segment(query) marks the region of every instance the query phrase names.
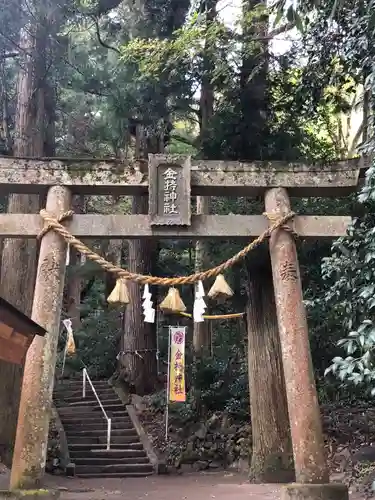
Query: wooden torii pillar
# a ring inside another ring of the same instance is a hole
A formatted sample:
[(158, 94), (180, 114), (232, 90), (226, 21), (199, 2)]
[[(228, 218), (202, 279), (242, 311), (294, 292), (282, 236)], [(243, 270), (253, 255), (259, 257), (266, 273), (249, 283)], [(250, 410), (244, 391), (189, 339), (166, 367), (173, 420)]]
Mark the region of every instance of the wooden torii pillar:
[[(113, 194), (132, 195), (149, 191), (150, 215), (77, 215), (66, 223), (67, 229), (78, 238), (136, 239), (143, 238), (188, 239), (211, 238), (256, 238), (267, 228), (268, 222), (264, 216), (217, 215), (190, 215), (190, 196), (258, 196), (264, 193), (267, 212), (283, 215), (291, 209), (286, 189), (294, 196), (330, 196), (345, 195), (357, 189), (360, 163), (356, 160), (318, 168), (309, 168), (305, 165), (273, 163), (199, 162), (190, 165), (190, 159), (173, 156), (150, 155), (150, 182), (137, 162), (91, 161), (85, 163), (59, 160), (0, 159), (0, 184), (10, 192), (37, 192), (49, 188), (46, 210), (58, 218), (70, 208), (71, 194)], [(328, 471), (323, 451), (323, 438), (308, 340), (306, 316), (302, 300), (302, 290), (295, 244), (291, 233), (281, 228), (271, 236), (270, 249), (290, 418), (297, 484), (283, 488), (284, 499), (339, 500), (348, 498), (345, 486), (328, 484)], [(57, 345), (65, 268), (66, 245), (56, 233), (49, 232), (42, 238), (32, 318), (48, 331), (45, 340), (35, 339), (29, 351), (26, 361), (11, 479), (11, 489), (34, 488), (40, 484), (44, 472)], [(293, 229), (301, 237), (336, 237), (344, 235), (350, 221), (350, 217), (296, 216), (293, 221)], [(43, 222), (38, 214), (0, 214), (0, 237), (16, 237), (35, 238), (43, 228)], [(177, 198), (170, 195), (176, 185)], [(169, 191), (164, 183), (168, 175)]]
[[(286, 390), (296, 478), (296, 484), (283, 487), (282, 498), (286, 500), (310, 499), (343, 500), (348, 498), (348, 490), (344, 484), (329, 484), (329, 471), (325, 455), (321, 418), (311, 357), (306, 314), (303, 298), (298, 258), (291, 223), (285, 228), (281, 228), (273, 232), (270, 238), (270, 251), (276, 306)], [(289, 196), (284, 188), (275, 188), (267, 191), (265, 197), (266, 212), (281, 217), (291, 211)]]
[[(48, 443), (48, 437), (57, 347), (60, 328), (60, 318), (63, 296), (67, 246), (62, 238), (52, 231), (48, 231), (42, 238), (39, 255), (38, 267), (32, 311), (32, 319), (43, 326), (47, 332), (46, 337), (36, 337), (30, 347), (26, 357), (23, 379), (16, 436), (11, 473), (10, 486), (11, 490), (28, 489), (34, 489), (40, 486), (44, 473)], [(70, 209), (71, 197), (69, 190), (61, 186), (50, 187), (47, 197), (46, 209), (58, 218)]]

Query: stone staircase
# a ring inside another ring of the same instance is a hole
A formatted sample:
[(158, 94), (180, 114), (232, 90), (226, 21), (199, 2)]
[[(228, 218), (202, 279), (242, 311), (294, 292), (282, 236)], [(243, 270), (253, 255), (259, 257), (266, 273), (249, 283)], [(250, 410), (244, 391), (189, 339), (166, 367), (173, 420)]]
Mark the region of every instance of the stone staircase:
[(150, 461), (126, 408), (112, 387), (105, 381), (93, 381), (93, 385), (108, 416), (112, 420), (111, 443), (110, 450), (107, 450), (107, 421), (89, 384), (87, 383), (85, 399), (82, 395), (82, 380), (70, 380), (58, 383), (54, 393), (54, 401), (66, 435), (71, 462), (75, 464), (75, 474), (80, 477), (144, 477), (154, 473), (154, 468)]

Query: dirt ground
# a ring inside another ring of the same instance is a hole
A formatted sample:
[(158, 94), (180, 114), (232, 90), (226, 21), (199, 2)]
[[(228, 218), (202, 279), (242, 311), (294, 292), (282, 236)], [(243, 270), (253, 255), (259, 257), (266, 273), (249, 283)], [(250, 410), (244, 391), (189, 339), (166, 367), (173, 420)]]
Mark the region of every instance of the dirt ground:
[[(147, 499), (154, 500), (228, 500), (278, 500), (280, 496), (280, 487), (276, 485), (256, 485), (248, 483), (245, 476), (231, 473), (219, 472), (221, 473), (206, 473), (186, 474), (179, 476), (153, 476), (146, 478), (110, 479), (95, 479), (85, 480), (77, 478), (70, 479), (63, 477), (57, 478), (50, 476), (46, 476), (46, 487), (59, 489), (61, 493), (61, 500), (143, 500)], [(0, 474), (0, 489), (6, 489), (8, 482), (7, 474)], [(363, 500), (360, 495), (351, 495), (351, 500)]]

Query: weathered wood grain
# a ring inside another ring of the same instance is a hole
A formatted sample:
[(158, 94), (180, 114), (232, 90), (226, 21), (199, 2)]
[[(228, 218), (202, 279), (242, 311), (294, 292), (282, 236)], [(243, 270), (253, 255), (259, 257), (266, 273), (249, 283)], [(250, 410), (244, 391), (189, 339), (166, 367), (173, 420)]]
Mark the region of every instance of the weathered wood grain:
[[(360, 170), (363, 162), (359, 159), (336, 162), (330, 165), (317, 165), (311, 166), (304, 164), (276, 162), (260, 162), (192, 161), (191, 172), (191, 185), (192, 195), (223, 196), (260, 196), (269, 188), (281, 186), (287, 188), (290, 196), (343, 196), (357, 189)], [(111, 194), (134, 195), (148, 192), (148, 174), (142, 172), (141, 166), (146, 167), (139, 161), (102, 161), (46, 160), (26, 160), (10, 158), (0, 158), (0, 192), (37, 193), (53, 185), (65, 185), (78, 194)]]
[[(151, 227), (149, 215), (74, 215), (73, 220), (66, 223), (67, 229), (78, 238), (86, 239), (95, 238), (134, 239), (155, 237), (161, 239), (194, 239), (211, 238), (234, 239), (238, 238), (249, 239), (257, 237), (267, 229), (269, 221), (262, 215), (192, 215), (190, 227)], [(295, 229), (298, 235), (304, 238), (334, 238), (344, 235), (352, 218), (345, 216), (295, 216)], [(29, 214), (0, 214), (0, 237), (15, 237), (34, 238), (41, 230), (43, 226), (43, 220), (39, 215)]]

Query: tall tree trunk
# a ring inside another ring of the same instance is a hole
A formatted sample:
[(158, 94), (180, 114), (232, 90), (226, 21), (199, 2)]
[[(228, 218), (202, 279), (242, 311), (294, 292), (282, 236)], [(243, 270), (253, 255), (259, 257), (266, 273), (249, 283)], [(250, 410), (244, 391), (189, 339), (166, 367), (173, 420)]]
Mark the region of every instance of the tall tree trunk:
[[(208, 158), (210, 155), (211, 122), (214, 110), (214, 89), (212, 84), (212, 80), (214, 68), (211, 43), (208, 36), (206, 36), (204, 51), (202, 55), (203, 59), (203, 68), (200, 103), (200, 135), (201, 149), (204, 159)], [(211, 343), (211, 329), (209, 323), (207, 321), (200, 323), (194, 323), (193, 340), (193, 346), (195, 354), (199, 356), (209, 352)], [(201, 271), (209, 264), (209, 251), (208, 244), (205, 240), (196, 241), (195, 250), (195, 272)], [(206, 16), (206, 30), (209, 30), (216, 17), (216, 10), (217, 0), (207, 0), (201, 4)], [(197, 205), (197, 214), (209, 214), (210, 210), (210, 197), (206, 197), (198, 196), (196, 201)]]
[[(14, 156), (44, 156), (44, 122), (45, 116), (44, 93), (44, 80), (46, 76), (46, 54), (47, 32), (45, 24), (36, 19), (34, 24), (21, 31), (20, 44), (23, 50), (19, 53), (23, 58), (19, 71), (17, 91), (17, 105), (15, 126)], [(1, 271), (1, 295), (7, 300), (27, 315), (31, 314), (36, 271), (37, 247), (36, 240), (8, 239), (4, 241)], [(13, 447), (19, 404), (22, 374), (22, 368), (0, 361), (0, 378), (3, 382), (0, 387), (0, 450), (8, 461)], [(8, 203), (8, 213), (38, 213), (40, 208), (39, 197), (35, 195), (26, 195), (14, 194), (9, 196)]]
[(7, 84), (7, 79), (5, 65), (4, 50), (1, 54), (2, 59), (0, 62), (0, 88), (1, 110), (1, 121), (0, 128), (1, 132), (0, 136), (1, 146), (1, 154), (11, 154), (12, 146), (12, 142), (11, 138), (9, 124), (10, 126), (9, 113), (8, 91)]
[(45, 115), (45, 126), (44, 149), (44, 154), (50, 157), (55, 156), (56, 148), (56, 91), (55, 82), (44, 81), (44, 93)]
[[(70, 254), (66, 288), (66, 306), (67, 316), (71, 319), (73, 331), (79, 330), (81, 326), (81, 294), (83, 282), (81, 274), (78, 271), (78, 267), (81, 266), (81, 254), (74, 247), (69, 249)], [(84, 210), (84, 196), (73, 196), (72, 206), (75, 213), (82, 214)]]
[[(281, 353), (272, 279), (269, 258), (265, 259), (257, 252), (258, 259), (246, 262), (249, 276), (248, 291), (249, 298), (247, 310), (250, 406), (251, 414), (253, 443), (250, 476), (253, 481), (268, 482), (285, 482), (291, 480), (294, 474), (292, 465), (291, 444), (284, 378), (281, 361)], [(268, 16), (259, 10), (260, 4), (266, 8), (266, 1), (246, 0), (243, 3), (243, 58), (240, 78), (241, 92), (241, 145), (239, 153), (240, 159), (247, 160), (265, 159), (268, 152), (263, 148), (268, 126), (267, 120), (268, 110), (267, 82), (268, 64), (268, 41), (254, 42), (254, 38), (266, 35), (268, 24)]]
[[(130, 389), (141, 395), (153, 392), (157, 383), (157, 369), (156, 350), (157, 346), (156, 337), (156, 319), (154, 324), (144, 322), (142, 303), (142, 288), (138, 283), (128, 282), (128, 287), (130, 303), (127, 305), (124, 316), (124, 325), (121, 349), (123, 353), (120, 362), (122, 366), (121, 375)], [(128, 244), (128, 265), (129, 271), (144, 274), (152, 274), (155, 268), (154, 263), (157, 257), (156, 245), (154, 241), (130, 240)], [(147, 152), (157, 152), (158, 149), (150, 151), (152, 144), (147, 144), (144, 136), (143, 127), (139, 126), (136, 135), (136, 157), (147, 157)], [(148, 196), (134, 196), (132, 200), (132, 214), (148, 214)], [(155, 308), (156, 306), (156, 291), (153, 286), (151, 290)]]
[(212, 44), (212, 38), (209, 33), (209, 31), (216, 19), (216, 7), (219, 0), (206, 0), (201, 3), (201, 8), (205, 15), (206, 23), (206, 33), (204, 46), (202, 55), (203, 63), (203, 68), (201, 85), (200, 106), (199, 114), (200, 118), (200, 148), (204, 158), (206, 159), (210, 156), (211, 148), (211, 122), (214, 110), (214, 87), (212, 83), (213, 75), (215, 67), (214, 56), (214, 48)]
[(362, 139), (363, 143), (367, 142), (369, 137), (371, 137), (373, 133), (373, 124), (372, 111), (373, 103), (372, 94), (371, 90), (365, 88), (365, 84), (366, 80), (369, 75), (371, 71), (368, 67), (365, 67), (363, 73), (363, 132)]
[[(266, 8), (266, 0), (244, 0), (243, 5), (243, 55), (240, 79), (241, 93), (241, 139), (239, 155), (241, 160), (259, 160), (267, 157), (267, 152), (263, 150), (264, 139), (267, 133), (267, 117), (268, 113), (267, 90), (268, 56), (268, 43), (265, 36), (268, 28), (268, 18), (266, 14), (255, 14), (261, 4)], [(255, 42), (256, 37), (263, 37), (263, 41)], [(248, 23), (251, 18), (251, 24)]]
[[(208, 320), (201, 323), (194, 323), (193, 338), (193, 345), (195, 356), (204, 356), (205, 354), (209, 354), (211, 343), (211, 329)], [(195, 272), (201, 271), (208, 267), (209, 261), (209, 250), (207, 242), (203, 240), (198, 240), (195, 245)], [(209, 214), (210, 204), (210, 197), (197, 196), (197, 214)]]
[[(5, 66), (5, 50), (2, 50), (0, 56), (2, 59), (0, 62), (0, 96), (1, 108), (0, 139), (0, 155), (7, 155), (11, 154), (12, 147), (12, 143), (10, 134), (9, 123), (10, 125), (9, 117), (8, 94), (7, 82)], [(1, 263), (4, 239), (0, 237), (0, 271), (1, 269)], [(6, 199), (5, 195), (1, 200), (2, 204)]]
[(205, 0), (202, 4), (202, 10), (204, 11), (206, 20), (206, 37), (202, 55), (203, 63), (203, 68), (201, 85), (200, 106), (200, 138), (201, 148), (204, 158), (208, 158), (210, 155), (211, 124), (214, 108), (214, 88), (212, 82), (215, 65), (213, 54), (212, 37), (209, 36), (209, 31), (216, 18), (216, 6), (218, 2), (217, 0)]
[[(145, 323), (143, 319), (142, 298), (142, 288), (138, 283), (128, 282), (128, 287), (130, 302), (126, 308), (124, 318), (124, 325), (122, 349), (124, 353), (122, 357), (122, 363), (125, 370), (125, 381), (137, 394), (141, 395), (153, 392), (155, 388), (157, 380), (156, 345), (156, 333), (155, 324)], [(151, 274), (153, 270), (153, 242), (134, 240), (129, 242), (129, 248), (128, 267), (131, 272), (146, 274)], [(133, 197), (132, 214), (148, 213), (148, 197)]]
[(281, 352), (276, 312), (273, 284), (269, 256), (265, 261), (253, 263), (247, 261), (248, 289), (247, 323), (248, 331), (248, 361), (250, 404), (252, 431), (252, 453), (250, 473), (250, 478), (255, 482), (288, 482), (294, 480), (294, 474), (291, 447), (291, 442), (284, 377), (281, 358)]

